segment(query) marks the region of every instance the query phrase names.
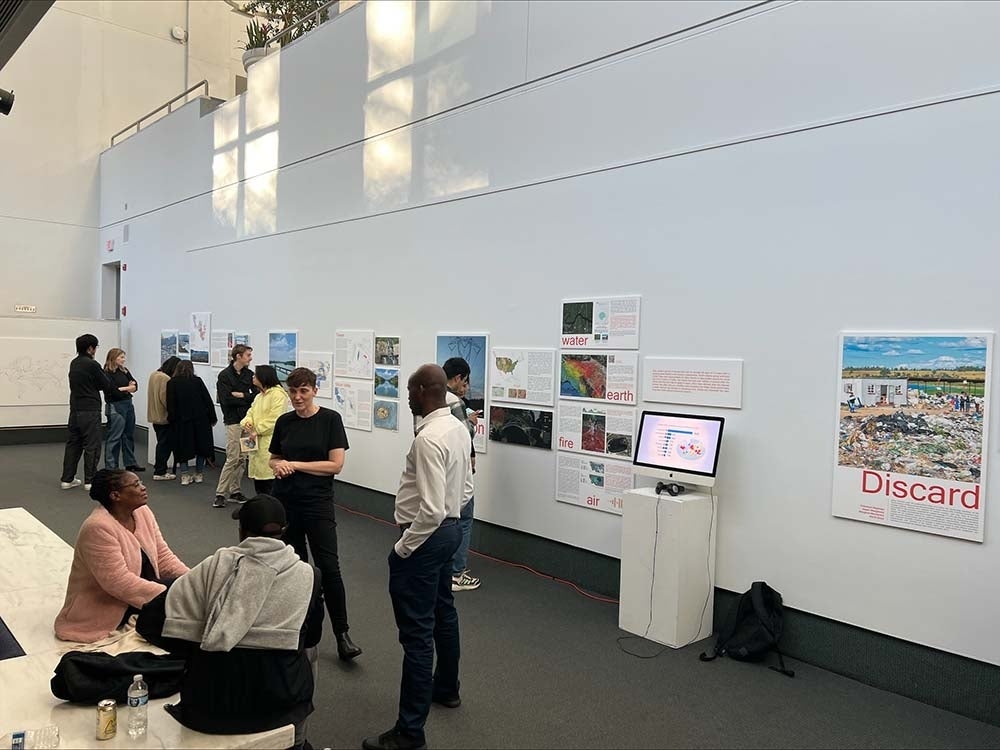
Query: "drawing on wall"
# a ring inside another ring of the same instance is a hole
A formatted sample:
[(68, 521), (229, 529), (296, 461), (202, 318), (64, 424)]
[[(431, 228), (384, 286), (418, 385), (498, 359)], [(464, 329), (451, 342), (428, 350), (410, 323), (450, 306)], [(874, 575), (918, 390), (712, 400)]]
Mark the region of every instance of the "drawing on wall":
[(5, 338), (0, 338), (0, 406), (36, 405), (40, 406), (69, 404), (69, 386), (67, 376), (71, 360), (75, 357), (75, 341), (66, 339)]
[(190, 350), (190, 332), (179, 332), (177, 338), (177, 356), (181, 359), (191, 359)]
[(374, 332), (370, 330), (336, 330), (334, 355), (335, 361), (335, 376), (340, 377), (361, 378), (371, 380), (373, 376), (373, 370), (375, 355)]
[(210, 364), (211, 334), (211, 320), (212, 314), (208, 311), (198, 313), (191, 313), (190, 350), (190, 358), (193, 363), (204, 364)]
[(840, 375), (837, 393), (837, 428), (833, 490), (833, 514), (840, 517), (983, 542), (984, 480), (986, 476), (990, 370), (993, 333), (978, 333), (842, 334), (840, 344)]
[[(469, 408), (486, 414), (487, 374), (487, 357), (489, 349), (488, 334), (482, 333), (438, 333), (436, 340), (436, 363), (442, 365), (451, 357), (463, 357), (470, 365), (470, 382), (465, 401)], [(474, 446), (477, 453), (485, 453), (487, 445), (485, 420), (480, 419), (476, 427)]]
[(505, 404), (503, 405), (491, 405), (489, 419), (489, 440), (551, 450), (552, 445), (553, 413), (549, 410), (520, 408)]
[(399, 368), (393, 367), (375, 367), (374, 390), (374, 395), (389, 398), (399, 398)]
[(297, 331), (269, 331), (268, 336), (269, 347), (268, 352), (268, 364), (275, 368), (280, 382), (284, 383), (291, 372), (297, 365), (298, 358)]
[(333, 391), (332, 370), (333, 356), (332, 352), (318, 352), (302, 351), (297, 366), (305, 367), (313, 371), (317, 378), (317, 397), (329, 399), (333, 398)]
[(375, 428), (387, 430), (398, 431), (398, 402), (387, 400), (375, 400), (373, 410), (373, 423)]
[(551, 406), (554, 404), (555, 383), (555, 349), (494, 347), (491, 354), (489, 379), (491, 392), (491, 400), (519, 402)]
[(637, 295), (630, 296), (565, 299), (562, 304), (561, 343), (562, 348), (591, 348), (638, 349), (641, 297)]
[(174, 330), (161, 330), (160, 339), (160, 360), (161, 366), (168, 358), (178, 355), (178, 332), (175, 328)]
[(400, 361), (401, 351), (400, 338), (397, 336), (376, 336), (375, 341), (375, 365), (400, 366)]

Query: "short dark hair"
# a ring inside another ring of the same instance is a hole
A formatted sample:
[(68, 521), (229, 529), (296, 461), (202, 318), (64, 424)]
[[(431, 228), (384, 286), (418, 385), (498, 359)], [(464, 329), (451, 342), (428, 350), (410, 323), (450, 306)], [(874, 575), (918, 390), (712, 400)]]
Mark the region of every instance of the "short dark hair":
[(75, 339), (76, 350), (78, 354), (85, 354), (89, 348), (94, 347), (96, 348), (99, 344), (97, 337), (92, 334), (83, 334)]
[(124, 469), (102, 469), (96, 472), (91, 482), (90, 497), (110, 511), (112, 506), (111, 493), (121, 489), (124, 477), (129, 472)]
[(238, 357), (247, 351), (252, 351), (252, 347), (248, 345), (244, 344), (236, 344), (232, 349), (230, 353), (230, 363), (234, 362), (236, 359)]
[(169, 376), (173, 376), (177, 366), (182, 360), (176, 356), (170, 356), (160, 365), (159, 371)]
[(289, 375), (286, 382), (289, 388), (295, 388), (305, 386), (315, 388), (317, 384), (317, 378), (315, 373), (308, 368), (302, 367), (296, 367)]
[(460, 376), (465, 380), (469, 379), (471, 373), (471, 369), (467, 361), (461, 357), (451, 357), (443, 365), (444, 372), (449, 381), (455, 377)]
[(275, 369), (269, 365), (260, 365), (255, 369), (254, 373), (261, 385), (265, 388), (280, 386), (280, 382)]
[(194, 377), (194, 368), (192, 362), (189, 360), (180, 360), (176, 366), (172, 377), (176, 378), (179, 377)]

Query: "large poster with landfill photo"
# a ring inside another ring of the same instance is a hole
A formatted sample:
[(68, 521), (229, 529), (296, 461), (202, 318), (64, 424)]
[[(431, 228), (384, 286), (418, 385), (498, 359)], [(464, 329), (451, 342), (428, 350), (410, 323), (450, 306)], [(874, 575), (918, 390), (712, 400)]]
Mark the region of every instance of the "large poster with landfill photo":
[(989, 402), (993, 333), (913, 333), (907, 334), (843, 333), (840, 339), (840, 363), (837, 393), (837, 425), (832, 508), (835, 516), (973, 541), (983, 542)]

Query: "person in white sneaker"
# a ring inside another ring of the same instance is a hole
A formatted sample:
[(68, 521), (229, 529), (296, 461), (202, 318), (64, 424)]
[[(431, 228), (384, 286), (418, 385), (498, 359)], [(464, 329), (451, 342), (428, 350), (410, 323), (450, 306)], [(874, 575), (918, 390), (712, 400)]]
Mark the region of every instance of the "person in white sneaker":
[(194, 483), (203, 482), (203, 471), (206, 460), (214, 455), (214, 442), (212, 430), (218, 419), (213, 400), (203, 381), (195, 375), (192, 363), (183, 359), (177, 365), (173, 375), (167, 385), (167, 412), (173, 435), (174, 456), (180, 469), (182, 485), (189, 485), (193, 481), (188, 469), (188, 463), (193, 457), (196, 461)]

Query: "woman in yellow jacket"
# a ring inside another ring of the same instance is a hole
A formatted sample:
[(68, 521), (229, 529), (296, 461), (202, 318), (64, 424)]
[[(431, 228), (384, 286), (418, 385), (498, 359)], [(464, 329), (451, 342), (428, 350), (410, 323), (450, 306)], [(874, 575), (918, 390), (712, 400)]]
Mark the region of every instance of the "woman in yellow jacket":
[(245, 418), (240, 423), (257, 445), (249, 454), (248, 476), (254, 481), (254, 489), (257, 494), (270, 494), (275, 476), (269, 465), (270, 455), (269, 447), (275, 423), (279, 417), (289, 409), (290, 401), (279, 381), (275, 369), (267, 365), (261, 365), (256, 368), (252, 383), (261, 391), (253, 400)]

